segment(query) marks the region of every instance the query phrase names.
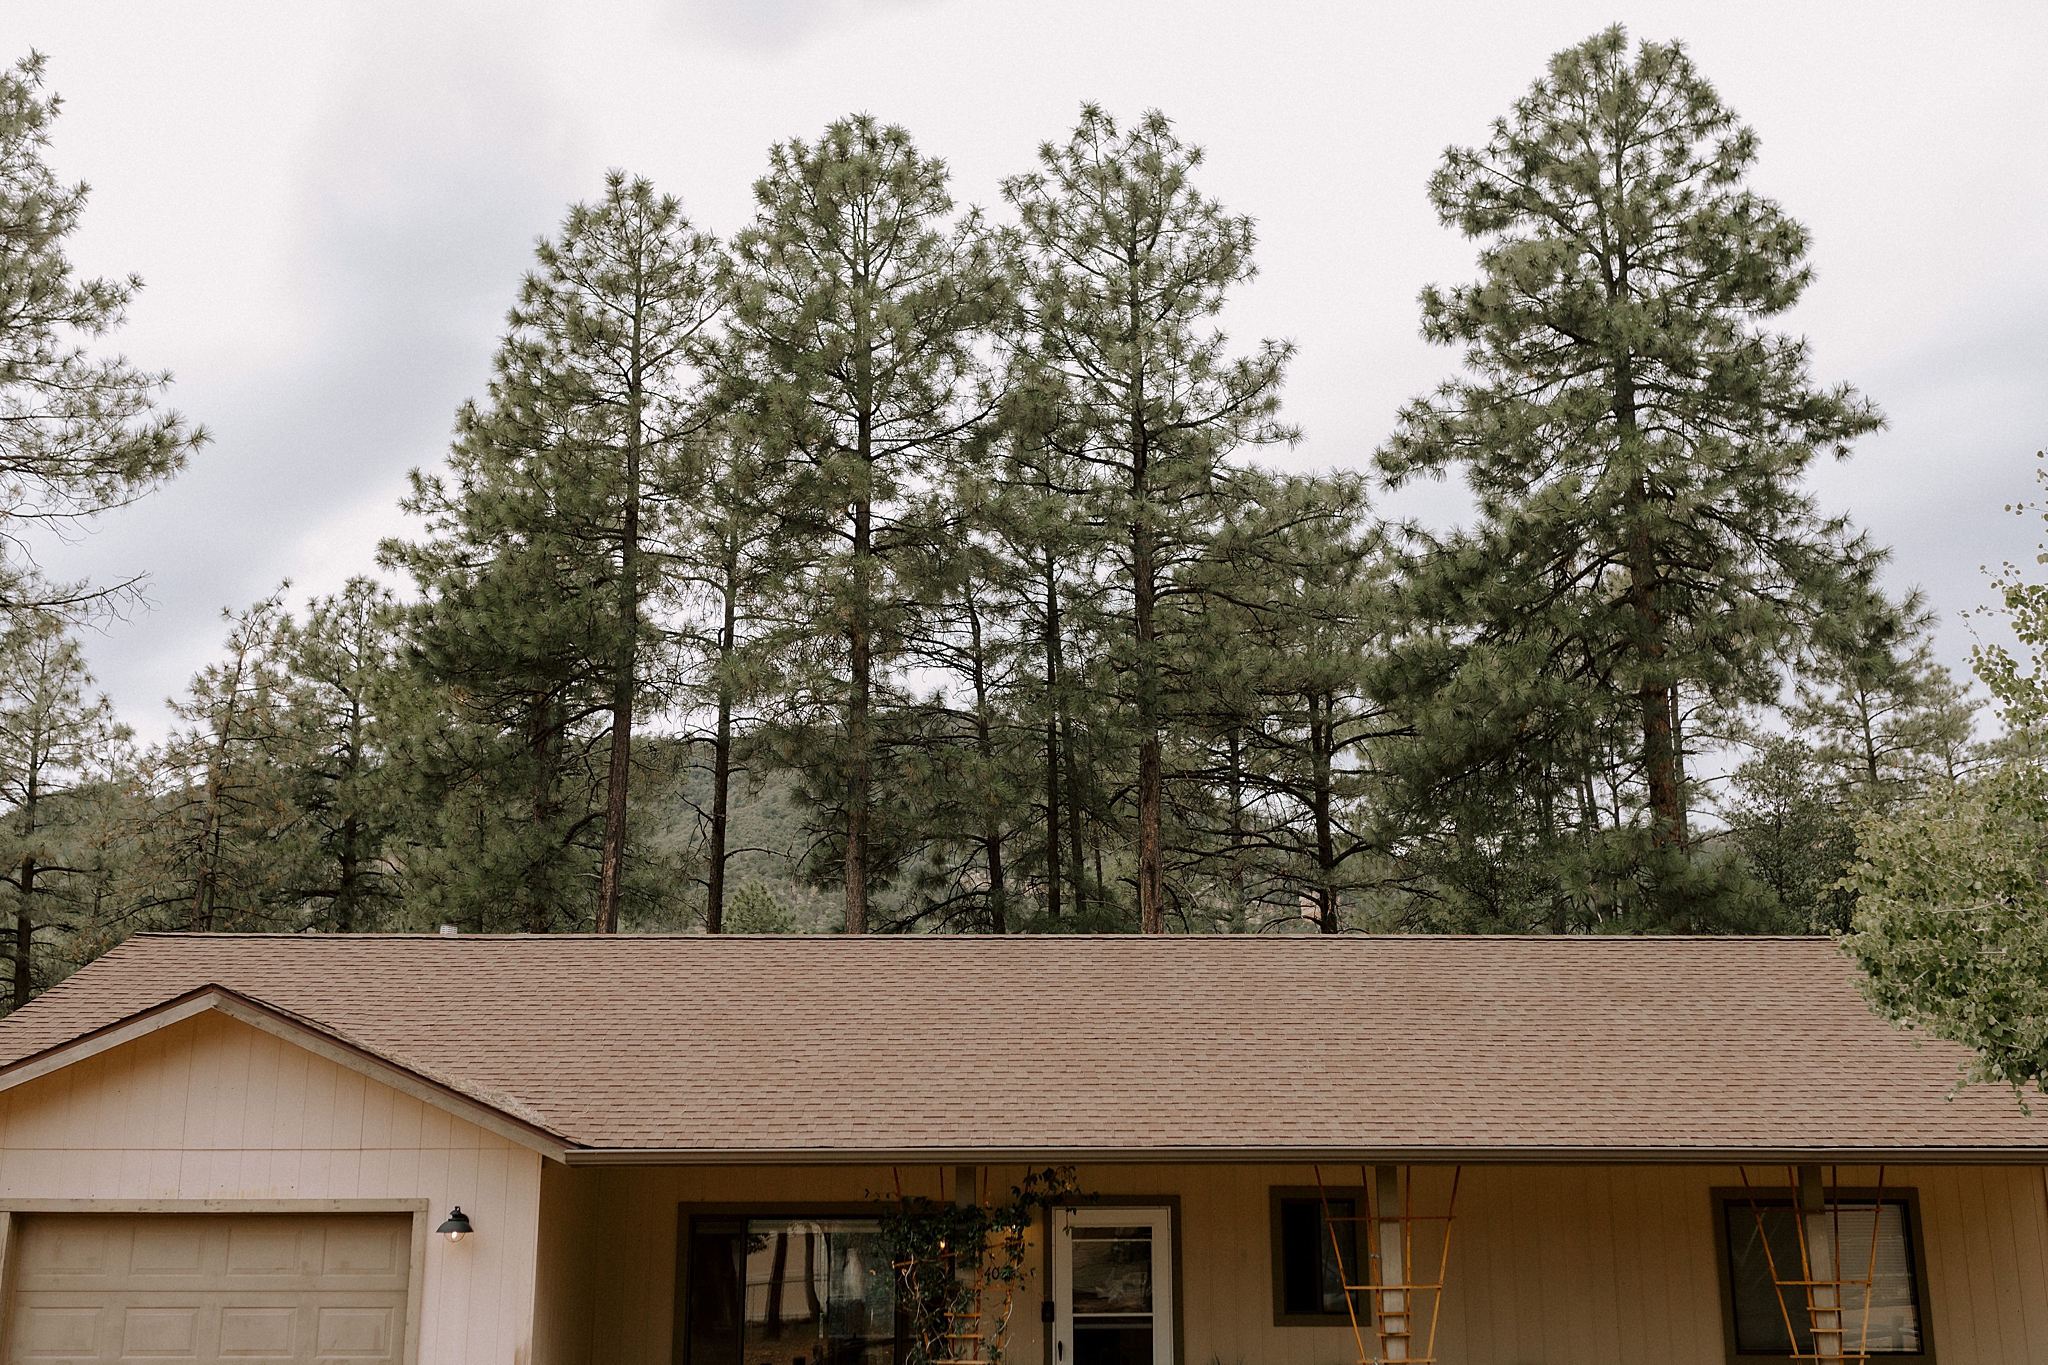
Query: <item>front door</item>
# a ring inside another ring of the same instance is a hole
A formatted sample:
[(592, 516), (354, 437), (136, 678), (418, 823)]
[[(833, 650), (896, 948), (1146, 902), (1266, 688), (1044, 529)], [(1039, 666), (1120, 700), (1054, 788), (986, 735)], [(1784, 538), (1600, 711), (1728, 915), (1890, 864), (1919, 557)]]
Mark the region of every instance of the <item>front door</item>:
[(1093, 1207), (1054, 1211), (1053, 1274), (1055, 1313), (1055, 1365), (1174, 1365), (1172, 1285), (1172, 1211), (1164, 1207), (1114, 1208)]

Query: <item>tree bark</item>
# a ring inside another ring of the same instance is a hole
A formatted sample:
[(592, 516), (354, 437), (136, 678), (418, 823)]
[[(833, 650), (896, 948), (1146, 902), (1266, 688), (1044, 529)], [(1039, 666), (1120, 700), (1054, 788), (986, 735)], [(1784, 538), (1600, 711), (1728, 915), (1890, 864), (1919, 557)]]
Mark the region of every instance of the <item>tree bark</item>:
[(1059, 633), (1057, 589), (1052, 560), (1049, 554), (1046, 561), (1044, 635), (1046, 718), (1045, 743), (1046, 862), (1047, 918), (1057, 921), (1062, 914), (1061, 891), (1060, 761), (1058, 688), (1059, 684)]
[(1313, 695), (1308, 698), (1314, 787), (1313, 804), (1319, 876), (1317, 895), (1319, 932), (1326, 935), (1338, 934), (1341, 930), (1334, 876), (1336, 858), (1332, 823), (1334, 742), (1335, 738), (1334, 706), (1330, 697)]
[(738, 536), (728, 538), (723, 569), (723, 620), (720, 637), (717, 723), (713, 751), (713, 793), (707, 885), (706, 932), (713, 934), (722, 933), (726, 874), (732, 746), (732, 698), (730, 685), (723, 671), (730, 661), (736, 640), (736, 610), (738, 562)]
[(31, 855), (24, 858), (21, 866), (20, 899), (15, 921), (11, 1010), (19, 1010), (29, 1002), (33, 989), (33, 945), (34, 921), (32, 911), (36, 867), (35, 858)]
[(1162, 843), (1163, 766), (1158, 701), (1155, 612), (1157, 590), (1154, 537), (1149, 499), (1147, 434), (1140, 400), (1133, 414), (1134, 448), (1132, 454), (1133, 517), (1131, 531), (1137, 671), (1139, 750), (1137, 805), (1137, 887), (1140, 930), (1147, 935), (1165, 932)]
[(871, 658), (867, 617), (866, 572), (870, 552), (871, 508), (864, 496), (854, 506), (855, 619), (851, 632), (850, 678), (847, 711), (848, 773), (847, 822), (844, 870), (846, 906), (846, 934), (865, 934), (868, 927), (868, 824), (870, 795), (869, 720), (871, 689)]
[[(970, 587), (965, 602), (970, 627), (971, 677), (975, 702), (976, 743), (984, 774), (992, 774), (994, 764), (993, 741), (983, 649), (983, 636), (979, 612)], [(999, 807), (991, 804), (984, 807), (983, 824), (984, 855), (989, 879), (989, 914), (991, 932), (998, 934), (1007, 934), (1007, 878), (1003, 857), (1002, 813)]]
[(637, 674), (637, 649), (639, 629), (642, 430), (641, 321), (636, 314), (632, 339), (633, 368), (628, 387), (628, 424), (621, 543), (619, 621), (621, 632), (612, 680), (611, 727), (604, 837), (601, 859), (596, 931), (601, 934), (617, 933), (627, 838), (628, 797)]
[[(555, 750), (554, 699), (544, 694), (534, 697), (529, 737), (529, 744), (535, 766), (532, 806), (535, 824), (544, 827), (552, 823), (558, 812), (555, 789), (557, 756)], [(544, 933), (549, 931), (551, 914), (545, 889), (540, 883), (541, 868), (536, 864), (528, 869), (523, 879), (526, 896), (527, 932)]]

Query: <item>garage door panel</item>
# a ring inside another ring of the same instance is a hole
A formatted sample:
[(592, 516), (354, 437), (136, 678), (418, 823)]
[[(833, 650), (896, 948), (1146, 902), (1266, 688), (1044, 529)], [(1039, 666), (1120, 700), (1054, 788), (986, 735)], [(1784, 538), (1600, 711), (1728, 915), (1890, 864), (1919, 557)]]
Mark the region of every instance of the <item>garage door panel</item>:
[(14, 1313), (12, 1359), (23, 1362), (56, 1359), (97, 1359), (101, 1321), (106, 1311), (99, 1307), (41, 1305), (17, 1305)]
[(125, 1230), (86, 1225), (50, 1228), (44, 1235), (31, 1239), (25, 1237), (18, 1252), (20, 1284), (27, 1286), (30, 1282), (70, 1284), (120, 1273), (125, 1269), (125, 1255), (117, 1259), (114, 1245), (117, 1235), (125, 1239)]
[(410, 1220), (402, 1216), (180, 1215), (25, 1216), (21, 1223), (19, 1271), (9, 1327), (9, 1361), (47, 1365), (99, 1365), (103, 1362), (207, 1362), (396, 1365), (402, 1353), (410, 1253)]
[(127, 1271), (131, 1278), (159, 1281), (168, 1276), (198, 1281), (206, 1273), (207, 1227), (197, 1220), (175, 1219), (160, 1225), (140, 1224), (108, 1235), (119, 1264), (118, 1252), (125, 1250)]
[(190, 1360), (198, 1358), (201, 1339), (200, 1319), (205, 1309), (196, 1303), (175, 1306), (129, 1307), (122, 1315), (121, 1360), (183, 1359)]
[(379, 1281), (379, 1287), (405, 1288), (410, 1258), (410, 1228), (389, 1226), (353, 1227), (328, 1225), (323, 1239), (319, 1273), (330, 1280)]
[(239, 1305), (222, 1307), (218, 1355), (224, 1360), (247, 1361), (290, 1361), (294, 1359), (298, 1320), (304, 1310), (286, 1306), (266, 1307)]

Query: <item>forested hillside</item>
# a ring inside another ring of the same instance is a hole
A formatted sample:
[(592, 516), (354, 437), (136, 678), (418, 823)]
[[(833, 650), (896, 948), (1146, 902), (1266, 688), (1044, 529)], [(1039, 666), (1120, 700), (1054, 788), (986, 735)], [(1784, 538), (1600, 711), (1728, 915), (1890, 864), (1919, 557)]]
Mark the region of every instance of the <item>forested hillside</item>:
[[(768, 149), (752, 222), (725, 242), (694, 226), (668, 191), (621, 171), (564, 216), (516, 283), (492, 375), (458, 414), (446, 464), (414, 472), (405, 504), (421, 533), (364, 550), (363, 577), (309, 602), (278, 592), (224, 613), (221, 652), (177, 700), (171, 737), (140, 750), (93, 690), (76, 642), (116, 586), (45, 584), (1, 526), (0, 765), (14, 1005), (135, 930), (1062, 932), (1818, 932), (1851, 923), (1857, 837), (2025, 746), (1989, 734), (1974, 694), (1933, 661), (1925, 604), (1880, 590), (1884, 548), (1816, 505), (1805, 476), (1884, 421), (1865, 395), (1816, 381), (1805, 341), (1779, 325), (1813, 277), (1805, 229), (1748, 183), (1761, 146), (1677, 44), (1633, 43), (1617, 28), (1563, 52), (1477, 146), (1453, 147), (1421, 194), (1478, 255), (1475, 276), (1423, 289), (1420, 326), (1445, 352), (1446, 382), (1388, 418), (1387, 442), (1356, 470), (1283, 473), (1288, 342), (1226, 335), (1217, 319), (1258, 268), (1255, 220), (1203, 194), (1201, 149), (1164, 116), (1087, 108), (982, 210), (955, 203), (945, 167), (901, 128), (854, 116)], [(135, 286), (75, 278), (62, 250), (85, 202), (42, 164), (55, 107), (33, 59), (0, 76), (0, 415), (11, 519), (88, 515), (169, 478), (204, 433), (159, 408), (161, 378), (88, 355)], [(1440, 477), (1468, 483), (1476, 511), (1454, 530), (1388, 522), (1374, 494)]]

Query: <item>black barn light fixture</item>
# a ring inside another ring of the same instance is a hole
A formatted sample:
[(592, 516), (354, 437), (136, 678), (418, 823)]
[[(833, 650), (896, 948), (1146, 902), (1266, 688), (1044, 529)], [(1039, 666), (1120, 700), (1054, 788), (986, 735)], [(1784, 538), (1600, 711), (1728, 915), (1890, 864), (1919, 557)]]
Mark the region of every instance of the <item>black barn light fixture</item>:
[(452, 1210), (450, 1216), (435, 1230), (440, 1234), (445, 1235), (450, 1243), (458, 1243), (475, 1231), (470, 1220), (458, 1205)]

